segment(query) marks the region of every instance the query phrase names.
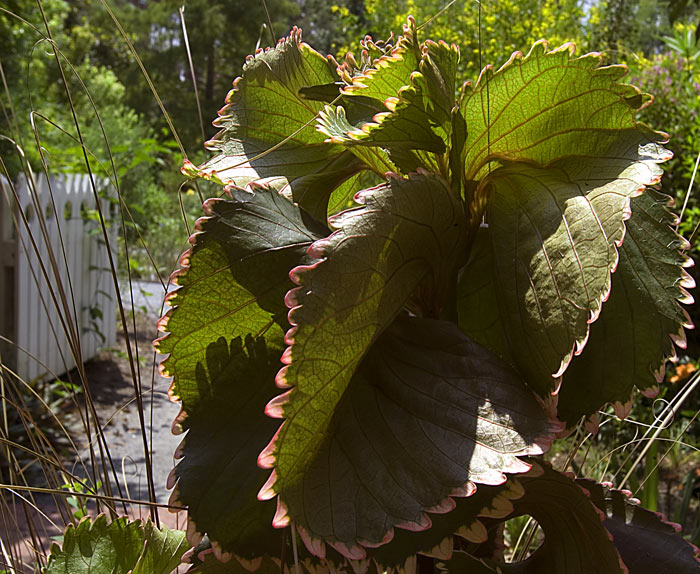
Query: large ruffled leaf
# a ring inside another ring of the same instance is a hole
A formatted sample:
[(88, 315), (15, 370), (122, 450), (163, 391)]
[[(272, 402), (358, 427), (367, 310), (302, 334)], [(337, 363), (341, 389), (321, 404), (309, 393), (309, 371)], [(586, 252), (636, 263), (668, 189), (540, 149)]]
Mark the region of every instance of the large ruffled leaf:
[(418, 174), (406, 179), (391, 179), (387, 184), (364, 191), (357, 198), (364, 206), (342, 213), (331, 222), (337, 230), (329, 237), (315, 243), (308, 253), (319, 259), (312, 265), (302, 266), (292, 271), (292, 277), (299, 286), (287, 295), (290, 322), (293, 326), (286, 336), (290, 346), (283, 359), (287, 365), (278, 374), (278, 385), (294, 387), (268, 406), (268, 414), (286, 417), (275, 439), (260, 459), (261, 464), (276, 468), (272, 478), (277, 493), (298, 484), (320, 445), (333, 413), (358, 365), (375, 340), (407, 303), (427, 316), (439, 316), (455, 257), (464, 246), (464, 221), (462, 205), (440, 178)]
[(630, 213), (630, 200), (659, 179), (661, 171), (657, 164), (668, 156), (665, 151), (654, 144), (645, 145), (646, 137), (635, 131), (619, 132), (616, 147), (600, 151), (597, 158), (573, 158), (556, 161), (544, 169), (520, 163), (504, 165), (489, 177), (491, 189), (487, 214), (498, 298), (509, 346), (518, 367), (531, 385), (543, 394), (550, 392), (567, 367), (573, 355), (581, 352), (588, 338), (589, 326), (597, 317), (610, 292), (611, 275), (618, 263), (618, 246), (623, 240), (626, 220)]
[(631, 394), (635, 386), (644, 392), (653, 394), (664, 375), (664, 360), (675, 355), (674, 341), (681, 348), (685, 347), (684, 329), (692, 326), (689, 317), (678, 302), (693, 303), (685, 288), (694, 286), (693, 279), (682, 269), (693, 262), (682, 253), (688, 244), (670, 228), (677, 220), (666, 208), (669, 198), (649, 189), (645, 194), (632, 200), (632, 217), (627, 223), (627, 233), (620, 251), (620, 262), (612, 280), (611, 298), (604, 304), (602, 316), (592, 327), (590, 339), (584, 352), (572, 364), (565, 376), (559, 400), (559, 415), (572, 427), (581, 417), (593, 414), (606, 403), (614, 403), (618, 416), (625, 416), (631, 406)]
[(171, 485), (178, 483), (172, 499), (189, 507), (189, 532), (192, 542), (207, 531), (220, 549), (248, 556), (278, 547), (271, 527), (274, 505), (258, 503), (256, 495), (267, 474), (256, 468), (257, 455), (275, 432), (277, 424), (264, 415), (264, 406), (275, 394), (274, 378), (284, 346), (282, 325), (286, 325), (284, 295), (291, 285), (288, 270), (306, 260), (305, 251), (311, 243), (327, 231), (298, 208), (272, 190), (254, 186), (255, 193), (234, 189), (232, 201), (210, 200), (204, 205), (209, 216), (199, 220), (190, 251), (183, 256), (184, 269), (176, 273), (175, 280), (180, 287), (167, 299), (172, 308), (159, 324), (160, 329), (170, 332), (156, 343), (157, 351), (170, 355), (161, 365), (162, 373), (173, 376), (171, 396), (182, 401), (182, 410), (173, 425), (176, 431), (190, 430), (177, 454), (184, 457), (173, 471)]
[[(302, 97), (299, 91), (312, 86), (334, 83), (338, 78), (332, 58), (326, 58), (301, 41), (301, 32), (295, 28), (289, 36), (281, 40), (275, 48), (260, 50), (246, 60), (241, 77), (237, 78), (223, 108), (214, 124), (222, 129), (206, 146), (218, 154), (198, 168), (186, 161), (183, 170), (187, 175), (206, 178), (219, 183), (243, 186), (252, 181), (263, 179), (273, 180), (277, 186), (289, 185), (288, 194), (320, 220), (325, 219), (328, 196), (334, 188), (359, 170), (369, 168), (340, 146), (324, 143), (325, 137), (315, 130), (315, 120), (324, 103)], [(381, 174), (391, 168), (391, 164), (375, 166)]]
[[(476, 488), (474, 483), (496, 485), (504, 483), (507, 473), (524, 473), (530, 468), (516, 456), (543, 453), (562, 426), (549, 418), (519, 377), (496, 357), (464, 336), (456, 325), (448, 322), (404, 316), (399, 318), (373, 345), (336, 408), (323, 441), (298, 483), (286, 483), (279, 494), (311, 550), (322, 556), (324, 540), (349, 558), (360, 559), (366, 554), (362, 546), (375, 546), (392, 540), (395, 527), (421, 531), (432, 526), (428, 513), (445, 513), (456, 506), (451, 496), (470, 496)], [(418, 551), (427, 552), (450, 534), (449, 526), (468, 528), (493, 495), (465, 505), (455, 521), (444, 522), (434, 534), (415, 541), (416, 546), (399, 561)], [(400, 541), (396, 548), (406, 548), (406, 541)]]
[(603, 524), (612, 536), (613, 542), (630, 574), (654, 574), (662, 572), (672, 572), (676, 574), (696, 573), (700, 571), (699, 550), (680, 536), (680, 525), (668, 522), (664, 516), (641, 507), (637, 501), (630, 498), (630, 492), (615, 490), (587, 479), (580, 479), (576, 482), (589, 493), (591, 500), (604, 515)]
[(158, 529), (150, 521), (142, 522), (140, 520), (130, 521), (126, 518), (117, 518), (108, 523), (106, 515), (101, 515), (96, 518), (86, 517), (75, 526), (71, 524), (65, 529), (62, 545), (52, 544), (47, 566), (44, 572), (48, 574), (169, 574), (179, 565), (181, 557), (188, 548), (184, 532), (165, 528)]
[[(595, 157), (618, 146), (620, 131), (639, 128), (634, 116), (638, 109), (650, 101), (652, 97), (640, 93), (638, 88), (617, 82), (627, 72), (624, 66), (599, 67), (602, 55), (595, 53), (572, 59), (574, 47), (571, 43), (549, 52), (545, 41), (535, 44), (526, 57), (517, 51), (506, 64), (495, 73), (490, 66), (486, 68), (473, 89), (468, 83), (460, 106), (469, 130), (464, 153), (464, 162), (467, 180), (480, 180), (497, 164), (488, 167), (489, 162), (502, 159), (532, 162), (544, 166), (563, 157)], [(660, 135), (649, 132), (647, 136), (656, 142)]]

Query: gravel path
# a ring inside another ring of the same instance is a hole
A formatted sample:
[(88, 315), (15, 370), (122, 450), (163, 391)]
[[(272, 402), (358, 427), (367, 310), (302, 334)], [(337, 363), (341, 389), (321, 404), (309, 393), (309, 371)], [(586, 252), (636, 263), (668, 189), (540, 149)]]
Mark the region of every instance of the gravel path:
[[(133, 499), (148, 499), (146, 459), (140, 420), (130, 363), (126, 351), (126, 338), (120, 333), (116, 352), (104, 353), (96, 360), (90, 361), (86, 366), (91, 391), (105, 435), (111, 457), (122, 484), (126, 486), (123, 495)], [(138, 368), (143, 400), (143, 416), (152, 463), (155, 491), (158, 502), (167, 502), (169, 494), (165, 486), (168, 475), (173, 466), (173, 454), (182, 437), (171, 435), (171, 424), (179, 409), (179, 405), (172, 403), (166, 395), (171, 381), (160, 376), (156, 365), (164, 358), (155, 354), (152, 348), (152, 341), (158, 334), (154, 325), (160, 316), (163, 297), (163, 287), (159, 283), (133, 282), (134, 306), (138, 314), (136, 333), (130, 333), (133, 353), (138, 349)], [(124, 305), (131, 307), (128, 286), (121, 288)]]

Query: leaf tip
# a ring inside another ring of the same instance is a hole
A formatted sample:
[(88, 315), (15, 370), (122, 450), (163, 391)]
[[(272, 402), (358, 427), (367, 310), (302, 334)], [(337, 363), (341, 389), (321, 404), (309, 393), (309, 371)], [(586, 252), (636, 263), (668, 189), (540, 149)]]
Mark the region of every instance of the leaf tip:
[(289, 395), (292, 391), (292, 389), (275, 397), (267, 403), (264, 411), (267, 416), (271, 418), (275, 418), (279, 419), (284, 418), (284, 406), (289, 400)]
[(273, 487), (277, 479), (276, 470), (273, 469), (268, 478), (257, 494), (257, 500), (263, 501), (270, 500), (276, 496), (276, 493)]
[(405, 530), (413, 532), (419, 532), (427, 530), (432, 526), (432, 521), (428, 515), (423, 512), (422, 511), (418, 517), (415, 520), (407, 521), (400, 523), (395, 524), (396, 527)]
[(458, 486), (452, 489), (450, 496), (454, 497), (463, 498), (471, 496), (476, 492), (477, 488), (474, 482), (468, 480), (464, 485)]
[(186, 533), (186, 538), (192, 547), (197, 546), (201, 542), (203, 538), (203, 534), (199, 532), (197, 527), (194, 521), (190, 516), (187, 520)]
[(279, 529), (289, 526), (290, 522), (290, 518), (288, 513), (288, 509), (285, 503), (278, 497), (276, 511), (272, 521), (272, 527)]
[(233, 558), (233, 554), (228, 552), (224, 551), (221, 546), (218, 542), (212, 541), (211, 543), (211, 547), (214, 555), (217, 560), (222, 563), (227, 563)]
[(175, 465), (170, 471), (167, 477), (166, 482), (166, 490), (172, 490), (176, 486), (178, 479), (177, 471), (177, 467)]
[(633, 401), (631, 397), (625, 404), (617, 400), (612, 406), (615, 414), (620, 420), (624, 420), (628, 416), (631, 411), (633, 405)]
[(274, 455), (275, 449), (275, 443), (279, 429), (276, 434), (261, 453), (258, 455), (257, 462), (258, 467), (262, 469), (272, 469), (274, 465), (275, 459)]

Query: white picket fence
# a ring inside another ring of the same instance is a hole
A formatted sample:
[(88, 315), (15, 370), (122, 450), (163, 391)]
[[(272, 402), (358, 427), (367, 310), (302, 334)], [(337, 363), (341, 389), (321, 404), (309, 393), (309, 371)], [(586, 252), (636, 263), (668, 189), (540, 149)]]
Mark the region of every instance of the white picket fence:
[[(26, 381), (64, 373), (97, 354), (101, 348), (112, 346), (116, 340), (116, 294), (105, 241), (96, 208), (96, 202), (89, 176), (80, 174), (62, 174), (54, 177), (36, 176), (33, 185), (23, 176), (18, 180), (13, 194), (5, 181), (1, 182), (9, 202), (0, 193), (0, 212), (5, 211), (3, 215), (3, 241), (14, 253), (9, 265), (5, 261), (4, 299), (14, 316), (5, 320), (5, 328), (13, 331), (8, 338), (15, 342), (12, 364), (18, 375)], [(117, 208), (110, 199), (109, 188), (104, 180), (97, 180), (97, 188), (100, 193), (99, 205), (108, 230), (109, 245), (116, 265), (117, 225), (111, 223)], [(12, 224), (8, 232), (8, 215)]]

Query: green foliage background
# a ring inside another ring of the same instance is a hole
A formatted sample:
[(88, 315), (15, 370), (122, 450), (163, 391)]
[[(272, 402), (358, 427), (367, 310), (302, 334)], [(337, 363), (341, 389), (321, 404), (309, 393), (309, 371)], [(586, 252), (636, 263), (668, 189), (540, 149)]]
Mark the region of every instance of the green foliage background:
[[(155, 260), (164, 276), (172, 269), (182, 238), (174, 239), (185, 215), (191, 225), (200, 201), (192, 188), (180, 188), (179, 167), (184, 156), (199, 164), (206, 156), (202, 143), (216, 133), (210, 123), (246, 56), (285, 34), (293, 24), (302, 27), (305, 39), (318, 49), (342, 59), (348, 50), (358, 53), (358, 41), (367, 33), (380, 40), (399, 32), (409, 13), (434, 36), (461, 47), (460, 76), (477, 80), (482, 64), (502, 65), (515, 50), (527, 51), (534, 41), (545, 37), (552, 47), (568, 41), (576, 43), (579, 53), (601, 50), (609, 60), (629, 64), (631, 82), (654, 94), (658, 102), (642, 115), (645, 121), (670, 133), (670, 147), (676, 158), (668, 166), (663, 190), (682, 202), (689, 184), (700, 139), (697, 112), (700, 89), (696, 41), (700, 7), (687, 0), (601, 0), (587, 3), (580, 0), (488, 0), (481, 3), (471, 0), (400, 0), (391, 4), (377, 0), (268, 0), (264, 2), (116, 0), (107, 4), (124, 29), (148, 73), (179, 138), (178, 143), (133, 55), (101, 0), (46, 0), (41, 4), (64, 62), (71, 62), (67, 78), (83, 139), (98, 170), (110, 174), (110, 161), (132, 215), (127, 238), (132, 239), (131, 268), (137, 275), (154, 276), (149, 260), (138, 239), (153, 247)], [(1, 62), (6, 83), (0, 132), (20, 145), (34, 170), (42, 166), (32, 123), (50, 169), (65, 171), (86, 170), (70, 107), (37, 4), (32, 0), (8, 0), (0, 5), (0, 37), (6, 38)], [(12, 178), (18, 174), (22, 164), (11, 141), (0, 139), (0, 152)], [(692, 196), (682, 229), (690, 236), (700, 220), (700, 208)], [(198, 82), (195, 94), (179, 9), (183, 6), (192, 64)], [(686, 39), (684, 52), (667, 39), (675, 36)]]

